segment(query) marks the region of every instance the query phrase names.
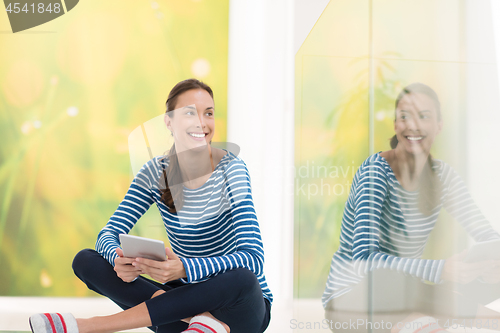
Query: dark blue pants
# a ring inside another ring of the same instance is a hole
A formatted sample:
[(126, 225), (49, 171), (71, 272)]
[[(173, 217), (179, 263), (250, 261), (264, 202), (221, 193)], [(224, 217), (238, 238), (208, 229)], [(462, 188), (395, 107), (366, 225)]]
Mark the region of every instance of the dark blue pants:
[[(134, 282), (126, 283), (119, 278), (110, 263), (94, 250), (86, 249), (79, 252), (75, 257), (73, 263), (73, 269), (76, 275), (92, 290), (110, 299), (125, 310), (146, 301), (152, 324), (150, 329), (163, 333), (178, 333), (187, 328), (188, 324), (179, 320), (208, 311), (215, 317), (229, 326), (232, 333), (262, 333), (268, 326), (270, 319), (270, 304), (263, 296), (260, 286), (256, 277), (250, 270), (242, 268), (231, 270), (200, 283), (184, 284), (178, 280), (162, 284), (145, 278), (141, 276)], [(151, 299), (152, 294), (162, 289), (167, 292)]]

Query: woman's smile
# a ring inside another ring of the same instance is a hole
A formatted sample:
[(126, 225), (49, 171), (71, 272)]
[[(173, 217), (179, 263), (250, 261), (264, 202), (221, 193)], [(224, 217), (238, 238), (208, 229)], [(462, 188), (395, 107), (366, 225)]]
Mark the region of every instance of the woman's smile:
[(409, 140), (410, 143), (415, 144), (419, 144), (426, 138), (423, 136), (405, 136), (406, 139)]
[(208, 134), (209, 133), (199, 132), (188, 132), (188, 135), (192, 137), (194, 140), (199, 141), (203, 141)]

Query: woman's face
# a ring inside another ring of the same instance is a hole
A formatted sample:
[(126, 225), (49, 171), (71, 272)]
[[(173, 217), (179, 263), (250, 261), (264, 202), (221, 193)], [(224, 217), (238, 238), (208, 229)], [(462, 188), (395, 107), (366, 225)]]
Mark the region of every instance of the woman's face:
[(394, 123), (394, 127), (398, 141), (397, 149), (402, 149), (407, 152), (413, 154), (419, 154), (424, 153), (428, 154), (436, 136), (441, 131), (442, 125), (442, 120), (438, 119), (438, 112), (436, 104), (432, 98), (424, 94), (418, 93), (411, 93), (405, 95), (399, 102), (396, 109), (396, 119)]
[(206, 147), (211, 141), (213, 137), (215, 128), (214, 117), (214, 102), (209, 93), (203, 89), (193, 89), (185, 92), (178, 96), (174, 111), (171, 111), (165, 115), (165, 121), (167, 128), (171, 131), (175, 142), (177, 152), (198, 147)]

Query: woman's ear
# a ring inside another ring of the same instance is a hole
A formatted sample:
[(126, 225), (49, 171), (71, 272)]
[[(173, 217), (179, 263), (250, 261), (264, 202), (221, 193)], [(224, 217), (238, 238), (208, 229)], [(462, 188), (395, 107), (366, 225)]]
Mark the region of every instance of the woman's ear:
[(166, 112), (164, 116), (164, 121), (167, 128), (171, 131), (172, 131), (171, 124), (171, 119)]
[(440, 133), (442, 129), (443, 125), (443, 121), (442, 119), (438, 121), (438, 126), (436, 135)]

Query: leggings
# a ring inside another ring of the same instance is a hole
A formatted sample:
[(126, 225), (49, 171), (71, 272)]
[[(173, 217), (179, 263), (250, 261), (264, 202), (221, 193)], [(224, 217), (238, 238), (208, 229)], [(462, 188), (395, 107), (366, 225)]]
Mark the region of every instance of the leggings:
[[(162, 284), (140, 276), (135, 282), (126, 283), (119, 278), (114, 270), (113, 266), (94, 250), (86, 249), (79, 252), (75, 257), (73, 263), (73, 269), (77, 277), (85, 283), (89, 289), (108, 298), (125, 310), (145, 302), (148, 309), (152, 324), (150, 329), (159, 333), (177, 333), (186, 329), (188, 324), (180, 320), (208, 311), (215, 317), (229, 326), (232, 333), (262, 333), (268, 326), (270, 319), (270, 302), (264, 298), (258, 281), (254, 273), (247, 269), (243, 268), (234, 269), (218, 275), (204, 282), (185, 284), (178, 280), (173, 281)], [(151, 300), (151, 296), (159, 290), (167, 291)]]

